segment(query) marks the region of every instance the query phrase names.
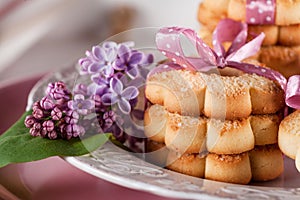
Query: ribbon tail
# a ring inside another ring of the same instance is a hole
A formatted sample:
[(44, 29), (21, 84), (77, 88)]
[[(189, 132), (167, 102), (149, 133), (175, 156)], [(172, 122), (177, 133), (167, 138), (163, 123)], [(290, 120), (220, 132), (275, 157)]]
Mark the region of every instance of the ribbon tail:
[(287, 83), (286, 92), (286, 104), (290, 107), (294, 108), (295, 109), (300, 109), (300, 75), (295, 75), (290, 77)]
[(252, 74), (256, 74), (260, 76), (262, 76), (269, 79), (277, 81), (277, 82), (284, 91), (286, 90), (286, 86), (287, 82), (286, 78), (281, 74), (278, 72), (271, 69), (248, 63), (243, 63), (232, 61), (228, 61), (227, 64), (231, 67), (242, 71), (246, 73)]

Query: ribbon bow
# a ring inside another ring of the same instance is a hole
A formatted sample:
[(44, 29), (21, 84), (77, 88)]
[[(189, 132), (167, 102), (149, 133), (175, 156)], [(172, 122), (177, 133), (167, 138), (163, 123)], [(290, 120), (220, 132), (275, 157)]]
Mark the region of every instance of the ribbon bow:
[[(242, 60), (255, 54), (260, 48), (260, 46), (264, 38), (264, 34), (262, 33), (246, 44), (248, 24), (234, 21), (230, 19), (225, 19), (220, 21), (213, 34), (213, 50), (199, 37), (195, 31), (186, 28), (172, 27), (167, 27), (160, 29), (156, 36), (156, 41), (157, 47), (161, 52), (164, 55), (180, 66), (175, 67), (175, 69), (185, 69), (193, 71), (198, 71), (205, 72), (217, 67), (220, 68), (229, 67), (237, 69), (250, 74), (256, 74), (278, 82), (285, 93), (285, 101), (287, 106), (297, 109), (300, 109), (300, 75), (294, 75), (287, 80), (283, 75), (276, 71), (256, 65), (241, 62)], [(192, 44), (196, 49), (197, 53), (197, 57), (186, 56), (183, 50), (181, 40), (181, 36), (185, 36)], [(227, 41), (233, 42), (227, 52), (222, 45), (222, 43)], [(170, 70), (163, 67), (166, 69), (157, 69), (156, 72), (159, 71)], [(170, 64), (170, 68), (174, 68), (174, 64)]]

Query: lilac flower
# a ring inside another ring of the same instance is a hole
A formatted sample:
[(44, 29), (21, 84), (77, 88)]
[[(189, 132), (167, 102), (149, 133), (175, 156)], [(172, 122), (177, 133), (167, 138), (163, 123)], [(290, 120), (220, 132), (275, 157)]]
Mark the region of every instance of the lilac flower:
[(96, 74), (91, 75), (91, 80), (95, 83), (101, 87), (107, 87), (109, 84), (109, 80), (111, 79), (105, 76), (102, 73), (98, 73)]
[(44, 114), (42, 109), (38, 108), (37, 108), (33, 110), (32, 114), (34, 118), (39, 119), (43, 118)]
[(57, 138), (58, 136), (57, 132), (54, 130), (48, 133), (48, 138), (53, 140)]
[(35, 137), (40, 136), (40, 130), (32, 128), (31, 127), (30, 131), (29, 131), (31, 136)]
[[(81, 74), (89, 75), (92, 82), (85, 85), (81, 83), (76, 85), (71, 93), (63, 82), (59, 81), (48, 85), (45, 98), (33, 104), (33, 111), (31, 115), (27, 117), (24, 122), (26, 127), (30, 128), (30, 135), (44, 137), (51, 139), (61, 138), (66, 139), (82, 136), (86, 131), (101, 132), (110, 132), (122, 143), (127, 142), (130, 146), (134, 147), (136, 142), (140, 142), (127, 134), (127, 129), (125, 119), (118, 115), (112, 106), (117, 105), (118, 109), (125, 114), (129, 114), (135, 106), (137, 102), (139, 93), (138, 88), (142, 86), (149, 71), (147, 68), (153, 61), (153, 54), (145, 54), (139, 51), (131, 49), (135, 44), (132, 42), (118, 44), (114, 42), (105, 42), (100, 46), (94, 46), (91, 51), (86, 51), (86, 57), (79, 60)], [(92, 112), (92, 108), (96, 113), (95, 117), (91, 119), (92, 115), (84, 116)], [(131, 114), (135, 116), (134, 110)]]
[(102, 112), (104, 112), (109, 109), (108, 106), (103, 105), (102, 100), (100, 95), (94, 94), (96, 95), (92, 95), (91, 98), (94, 102), (95, 104), (95, 110), (97, 113)]
[(82, 136), (85, 132), (84, 128), (82, 126), (75, 124), (68, 124), (70, 125), (65, 125), (62, 129), (62, 137), (69, 140), (70, 139), (73, 137), (75, 137)]
[(55, 100), (63, 99), (68, 100), (70, 99), (70, 96), (71, 92), (67, 90), (66, 86), (63, 82), (59, 81), (54, 83), (49, 83), (48, 86), (46, 93), (48, 95), (54, 99)]
[(98, 85), (94, 83), (93, 83), (89, 85), (88, 88), (88, 95), (97, 95), (102, 96), (110, 91), (109, 87), (109, 83), (108, 85)]
[[(82, 136), (85, 132), (85, 130), (82, 126), (78, 124), (79, 120), (82, 120), (83, 118), (82, 114), (86, 114), (93, 108), (95, 104), (92, 99), (85, 100), (83, 94), (87, 94), (88, 89), (84, 84), (80, 84), (74, 89), (79, 93), (74, 95), (74, 99), (69, 101), (72, 95), (69, 91), (66, 86), (63, 82), (56, 82), (48, 84), (46, 95), (41, 100), (34, 103), (32, 108), (33, 110), (32, 115), (26, 116), (24, 123), (26, 127), (30, 128), (30, 134), (35, 137), (38, 136), (51, 139), (61, 138), (66, 139), (70, 139), (74, 137)], [(97, 121), (96, 117), (93, 121)]]
[(76, 85), (75, 86), (73, 92), (73, 94), (78, 94), (87, 95), (88, 89), (86, 85), (81, 83)]
[(148, 66), (154, 62), (154, 58), (153, 54), (144, 54), (142, 60), (140, 64), (142, 66)]
[(32, 128), (34, 123), (36, 122), (36, 120), (32, 115), (28, 115), (27, 117), (26, 115), (25, 122), (25, 126), (28, 128)]
[(59, 108), (62, 112), (68, 110), (68, 105), (67, 104), (68, 100), (62, 99), (58, 99), (60, 100), (56, 100), (55, 107)]
[(112, 64), (116, 58), (117, 54), (116, 53), (116, 49), (114, 48), (105, 48), (98, 46), (94, 46), (91, 52), (87, 51), (86, 54), (87, 57), (79, 60), (79, 64), (82, 66), (81, 71), (84, 74), (93, 74), (100, 73), (104, 75), (105, 77), (109, 77), (113, 75), (114, 71), (112, 67)]
[(79, 115), (76, 111), (72, 110), (70, 110), (66, 112), (66, 117), (65, 115), (64, 119), (67, 124), (76, 124), (78, 121), (80, 116)]
[(54, 123), (50, 120), (45, 121), (43, 122), (39, 132), (39, 136), (43, 137), (47, 137), (50, 132), (54, 131)]
[(141, 52), (136, 51), (132, 51), (131, 49), (124, 45), (121, 45), (119, 49), (118, 50), (118, 57), (115, 62), (113, 66), (115, 70), (123, 71), (132, 79), (136, 78), (139, 74), (138, 68), (138, 64), (142, 61), (143, 55)]
[(76, 110), (79, 114), (86, 115), (91, 112), (91, 108), (92, 110), (95, 106), (95, 102), (89, 99), (85, 99), (85, 97), (84, 96), (80, 94), (76, 94), (74, 97), (74, 100), (70, 100), (68, 103), (68, 107), (72, 110)]
[(102, 106), (102, 102), (101, 97), (100, 95), (95, 94), (91, 96), (91, 99), (94, 100), (95, 106), (95, 107), (99, 107)]
[(33, 136), (40, 136), (40, 133), (42, 126), (40, 123), (36, 122), (36, 124), (35, 122), (30, 130), (30, 134)]
[(42, 125), (43, 126), (43, 130), (44, 129), (48, 132), (49, 132), (53, 130), (54, 130), (54, 125), (53, 121), (49, 120), (45, 121), (44, 121)]
[(146, 80), (147, 77), (150, 71), (150, 68), (147, 66), (150, 66), (154, 61), (154, 59), (153, 54), (144, 54), (142, 60), (139, 65), (139, 72), (141, 76), (142, 77)]
[(109, 129), (113, 124), (116, 120), (116, 115), (114, 111), (111, 110), (106, 112), (103, 115), (104, 125), (103, 130), (105, 131)]
[(41, 107), (39, 101), (38, 101), (34, 102), (34, 103), (32, 107), (33, 110), (40, 109), (41, 109)]
[(51, 114), (52, 119), (55, 120), (60, 120), (61, 119), (63, 114), (61, 110), (56, 106), (57, 107), (54, 107), (50, 114)]
[(119, 108), (123, 113), (127, 114), (130, 112), (131, 108), (129, 101), (137, 97), (139, 93), (138, 89), (136, 87), (132, 86), (126, 87), (128, 88), (123, 89), (123, 84), (119, 79), (113, 78), (112, 78), (110, 82), (110, 87), (112, 91), (111, 93), (108, 93), (102, 96), (102, 100), (105, 106), (106, 105), (112, 105), (117, 103)]
[(53, 109), (54, 105), (54, 103), (51, 99), (47, 97), (43, 97), (40, 101), (39, 103), (41, 108), (46, 110), (50, 110)]
[[(120, 73), (116, 73), (114, 77), (118, 79), (122, 82), (123, 86), (124, 87), (128, 87), (133, 86), (137, 88), (138, 88), (144, 85), (145, 81), (142, 77), (138, 77), (132, 80), (129, 80), (128, 77), (123, 74), (119, 72)], [(138, 99), (136, 98), (132, 99), (129, 102), (131, 106), (131, 108), (135, 107), (135, 106), (137, 103)]]

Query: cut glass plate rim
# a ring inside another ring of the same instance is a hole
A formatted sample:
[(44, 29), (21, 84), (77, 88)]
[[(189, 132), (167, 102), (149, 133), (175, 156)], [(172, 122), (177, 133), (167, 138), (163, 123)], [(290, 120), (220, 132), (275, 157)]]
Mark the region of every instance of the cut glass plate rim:
[[(248, 199), (252, 198), (257, 199), (298, 199), (300, 195), (300, 188), (294, 187), (277, 187), (263, 186), (262, 182), (260, 186), (252, 185), (243, 185), (226, 183), (199, 178), (189, 176), (174, 172), (154, 165), (134, 156), (111, 143), (106, 143), (105, 145), (88, 155), (76, 157), (64, 157), (65, 160), (72, 165), (88, 173), (97, 177), (121, 186), (137, 190), (149, 192), (158, 195), (166, 197), (185, 199)], [(284, 160), (288, 165), (292, 166), (294, 160), (288, 159)], [(297, 183), (300, 184), (300, 179)]]

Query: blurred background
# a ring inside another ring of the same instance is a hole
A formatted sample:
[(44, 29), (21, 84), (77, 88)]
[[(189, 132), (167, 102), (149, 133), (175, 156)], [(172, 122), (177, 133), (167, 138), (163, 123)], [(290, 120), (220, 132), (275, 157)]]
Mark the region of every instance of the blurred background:
[[(0, 0), (0, 108), (2, 115), (0, 115), (0, 134), (15, 122), (24, 111), (26, 103), (26, 97), (33, 84), (44, 74), (56, 71), (63, 67), (69, 66), (85, 55), (85, 51), (91, 49), (91, 47), (114, 35), (129, 29), (146, 27), (179, 26), (189, 27), (198, 30), (197, 15), (197, 10), (200, 0)], [(0, 199), (18, 199), (16, 196), (26, 199), (55, 199), (64, 195), (68, 197), (64, 199), (94, 199), (98, 195), (102, 195), (102, 189), (106, 191), (103, 199), (111, 199), (118, 195), (125, 199), (136, 199), (136, 195), (142, 195), (143, 199), (163, 199), (149, 194), (123, 188), (88, 175), (81, 171), (67, 164), (61, 159), (56, 157), (30, 163), (11, 165), (0, 169)], [(75, 184), (79, 181), (82, 185)], [(74, 187), (75, 191), (70, 192)]]
[(7, 84), (55, 70), (75, 62), (84, 55), (85, 51), (91, 49), (91, 46), (99, 43), (111, 36), (126, 30), (134, 28), (171, 26), (172, 25), (188, 27), (198, 30), (198, 25), (196, 17), (197, 11), (200, 0), (134, 0), (24, 0), (0, 0), (0, 84)]

